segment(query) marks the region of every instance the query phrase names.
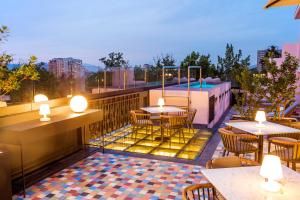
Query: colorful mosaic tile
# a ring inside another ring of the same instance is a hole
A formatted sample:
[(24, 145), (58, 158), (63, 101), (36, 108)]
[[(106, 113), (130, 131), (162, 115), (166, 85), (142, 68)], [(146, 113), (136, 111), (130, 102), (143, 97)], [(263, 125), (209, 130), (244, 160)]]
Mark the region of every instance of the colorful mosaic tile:
[[(37, 200), (58, 199), (81, 199), (120, 200), (130, 200), (147, 199), (156, 200), (160, 199), (169, 200), (173, 199), (180, 200), (182, 189), (188, 185), (202, 182), (206, 182), (200, 171), (202, 167), (198, 166), (162, 161), (137, 158), (119, 155), (95, 153), (95, 154), (57, 173), (50, 177), (43, 180), (27, 189), (27, 199)], [(21, 200), (22, 196), (15, 196), (14, 199)]]

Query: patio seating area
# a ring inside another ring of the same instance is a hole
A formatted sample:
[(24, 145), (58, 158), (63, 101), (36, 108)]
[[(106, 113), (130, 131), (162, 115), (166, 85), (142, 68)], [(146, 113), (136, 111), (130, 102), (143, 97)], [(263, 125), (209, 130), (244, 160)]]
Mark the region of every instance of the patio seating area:
[[(0, 45), (0, 200), (300, 200), (300, 43), (284, 43), (294, 40), (299, 32), (295, 22), (288, 22), (289, 18), (300, 19), (300, 0), (231, 1), (227, 2), (190, 0), (184, 1), (49, 1), (38, 2), (10, 0), (1, 2)], [(293, 6), (296, 12), (291, 11), (287, 6)]]

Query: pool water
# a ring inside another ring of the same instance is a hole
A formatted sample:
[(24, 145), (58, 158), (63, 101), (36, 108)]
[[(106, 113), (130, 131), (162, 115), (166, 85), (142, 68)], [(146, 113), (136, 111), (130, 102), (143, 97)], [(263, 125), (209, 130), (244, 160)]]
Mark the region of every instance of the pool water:
[[(210, 84), (203, 82), (202, 84), (202, 88), (212, 88), (216, 87), (216, 84)], [(190, 83), (190, 88), (200, 88), (200, 82), (193, 82), (195, 83)], [(178, 87), (182, 88), (188, 88), (188, 84), (183, 84)]]

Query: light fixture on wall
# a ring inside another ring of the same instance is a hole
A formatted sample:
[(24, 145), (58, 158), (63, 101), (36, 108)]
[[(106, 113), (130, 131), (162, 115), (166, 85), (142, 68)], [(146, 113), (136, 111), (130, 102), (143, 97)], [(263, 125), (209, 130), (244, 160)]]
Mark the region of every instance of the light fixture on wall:
[(266, 120), (266, 115), (264, 111), (257, 111), (255, 119), (256, 122), (257, 120), (258, 124), (255, 126), (260, 127), (264, 127), (263, 122), (267, 121)]
[(74, 96), (71, 98), (70, 105), (71, 110), (76, 113), (80, 113), (85, 111), (87, 109), (88, 103), (85, 97), (78, 95), (76, 96)]
[(260, 169), (260, 175), (265, 178), (265, 182), (262, 183), (261, 187), (267, 191), (274, 192), (280, 191), (281, 185), (277, 182), (275, 181), (282, 179), (283, 177), (282, 167), (281, 164), (280, 159), (278, 156), (270, 155), (265, 155), (263, 161), (262, 165)]
[(165, 104), (165, 102), (163, 98), (159, 98), (158, 101), (158, 103), (157, 103), (160, 108), (162, 109)]
[(48, 97), (46, 95), (42, 94), (38, 94), (34, 96), (34, 101), (35, 103), (48, 101)]
[(43, 116), (44, 117), (40, 118), (40, 121), (47, 122), (45, 121), (50, 121), (50, 118), (46, 116), (49, 115), (51, 114), (49, 113), (51, 113), (49, 104), (42, 104), (40, 105), (39, 114)]

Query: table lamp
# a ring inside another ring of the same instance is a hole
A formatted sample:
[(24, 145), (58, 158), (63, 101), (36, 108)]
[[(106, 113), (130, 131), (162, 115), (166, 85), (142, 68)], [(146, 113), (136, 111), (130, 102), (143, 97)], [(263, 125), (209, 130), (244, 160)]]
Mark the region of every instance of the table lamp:
[(40, 105), (39, 114), (44, 116), (41, 118), (40, 117), (40, 121), (41, 121), (45, 122), (50, 120), (50, 118), (46, 116), (50, 114), (50, 109), (49, 104), (42, 104)]
[(262, 183), (261, 187), (267, 191), (274, 192), (275, 192), (279, 191), (281, 187), (280, 183), (276, 182), (276, 181), (281, 179), (282, 178), (283, 178), (282, 166), (281, 165), (280, 159), (278, 156), (270, 155), (265, 155), (263, 161), (262, 165), (260, 169), (260, 175), (265, 178), (265, 182)]
[(165, 102), (163, 98), (159, 98), (158, 100), (158, 104), (161, 109), (162, 109), (165, 104)]
[(87, 109), (88, 103), (85, 97), (78, 95), (77, 96), (73, 96), (70, 102), (70, 107), (73, 112), (78, 113), (84, 112)]
[(34, 96), (34, 102), (36, 103), (41, 102), (48, 101), (48, 97), (46, 95), (42, 94), (38, 94)]
[(262, 123), (266, 121), (266, 116), (264, 111), (257, 111), (255, 119), (256, 122), (257, 120), (258, 124), (256, 126), (260, 127), (264, 127), (264, 125)]

